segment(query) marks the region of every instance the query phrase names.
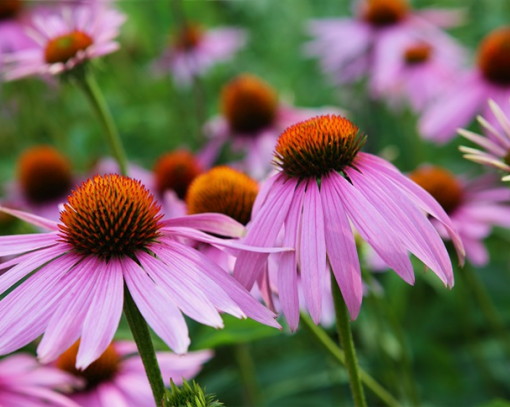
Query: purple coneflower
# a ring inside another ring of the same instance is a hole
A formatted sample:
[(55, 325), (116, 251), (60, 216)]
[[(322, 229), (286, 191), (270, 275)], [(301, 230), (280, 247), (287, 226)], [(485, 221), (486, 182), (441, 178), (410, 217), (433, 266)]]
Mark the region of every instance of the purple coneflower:
[(312, 21), (309, 25), (309, 32), (315, 38), (306, 45), (305, 51), (307, 55), (320, 58), (322, 68), (324, 72), (332, 76), (335, 81), (342, 83), (354, 81), (367, 74), (375, 74), (386, 66), (388, 57), (395, 53), (401, 54), (404, 50), (402, 40), (426, 40), (435, 47), (448, 49), (457, 54), (458, 49), (449, 36), (440, 30), (437, 26), (452, 26), (458, 24), (461, 19), (460, 13), (456, 11), (433, 9), (417, 11), (413, 11), (406, 0), (362, 0), (356, 3), (356, 18), (340, 18)]
[[(475, 162), (493, 167), (510, 174), (510, 122), (509, 118), (510, 112), (506, 114), (496, 102), (489, 100), (488, 104), (498, 125), (494, 126), (487, 120), (479, 115), (478, 120), (481, 124), (487, 137), (482, 136), (465, 129), (458, 129), (459, 134), (482, 147), (484, 151), (469, 147), (461, 146), (460, 150), (465, 153), (464, 158), (468, 159)], [(506, 175), (502, 180), (506, 181), (510, 180), (510, 176)], [(507, 100), (504, 105), (508, 104)]]
[[(67, 395), (82, 407), (130, 406), (143, 407), (155, 407), (154, 400), (141, 359), (137, 352), (136, 343), (128, 341), (118, 341), (110, 344), (101, 356), (87, 368), (83, 370), (76, 369), (76, 359), (79, 347), (79, 342), (75, 343), (55, 361), (54, 365), (60, 369), (72, 375), (82, 382), (80, 386), (76, 386), (74, 391)], [(182, 378), (188, 380), (194, 377), (201, 369), (203, 364), (212, 357), (212, 351), (200, 351), (189, 353), (185, 355), (178, 355), (167, 352), (155, 352), (165, 382), (167, 386), (171, 379), (179, 386), (182, 382)]]
[(0, 293), (4, 293), (17, 283), (24, 280), (0, 302), (0, 354), (10, 353), (45, 333), (38, 347), (38, 356), (44, 362), (52, 361), (81, 337), (76, 367), (84, 369), (102, 354), (112, 340), (121, 316), (125, 286), (149, 325), (176, 353), (185, 353), (190, 342), (187, 327), (182, 312), (201, 323), (221, 328), (223, 323), (218, 311), (226, 312), (238, 317), (249, 317), (266, 324), (278, 327), (273, 314), (256, 301), (232, 278), (208, 258), (180, 241), (184, 238), (236, 249), (274, 251), (278, 249), (249, 248), (234, 241), (217, 238), (200, 230), (221, 236), (238, 237), (244, 234), (244, 227), (226, 216), (217, 214), (204, 214), (162, 221), (163, 216), (153, 197), (138, 181), (118, 175), (98, 176), (85, 182), (72, 193), (63, 209), (59, 223), (22, 212), (0, 208), (4, 211), (36, 225), (48, 228), (50, 233), (0, 237), (0, 256), (21, 255), (0, 265), (0, 269), (8, 269), (0, 278)]
[[(362, 299), (362, 281), (355, 240), (351, 227), (351, 222), (362, 237), (392, 269), (409, 284), (414, 284), (414, 275), (408, 252), (413, 253), (438, 275), (445, 285), (453, 286), (454, 281), (450, 259), (441, 238), (426, 215), (436, 218), (446, 228), (454, 243), (462, 261), (464, 254), (462, 243), (451, 221), (443, 209), (427, 192), (404, 176), (389, 163), (373, 155), (360, 152), (364, 139), (354, 124), (341, 116), (322, 116), (291, 126), (280, 136), (274, 154), (274, 161), (279, 171), (264, 184), (255, 203), (253, 216), (244, 243), (265, 247), (273, 245), (280, 231), (284, 227), (283, 246), (294, 247), (296, 252), (282, 253), (278, 271), (277, 284), (282, 309), (292, 329), (296, 329), (299, 319), (299, 306), (297, 284), (299, 273), (308, 310), (316, 324), (321, 320), (321, 302), (329, 263), (353, 320), (358, 315)], [(237, 259), (233, 275), (249, 290), (263, 270), (268, 255), (241, 253)]]
[(81, 384), (81, 381), (68, 374), (61, 371), (53, 367), (40, 365), (34, 357), (28, 354), (15, 354), (0, 360), (0, 406), (11, 407), (17, 406), (44, 407), (52, 406), (55, 407), (81, 407), (70, 399), (56, 391), (70, 391), (73, 386)]
[[(221, 104), (222, 116), (214, 118), (206, 124), (205, 130), (211, 144), (216, 145), (219, 150), (224, 143), (231, 142), (232, 149), (237, 152), (242, 152), (247, 155), (240, 163), (236, 163), (240, 170), (245, 171), (251, 176), (258, 180), (267, 176), (271, 169), (270, 157), (279, 135), (286, 127), (314, 116), (320, 114), (320, 110), (294, 108), (280, 102), (276, 91), (266, 83), (254, 75), (244, 74), (235, 78), (223, 87), (221, 98)], [(340, 113), (339, 109), (327, 109), (329, 113)]]
[(15, 52), (28, 47), (33, 46), (33, 41), (25, 32), (25, 26), (30, 14), (26, 9), (24, 0), (2, 0), (0, 3), (0, 68), (2, 63), (2, 56), (7, 53)]
[(61, 15), (54, 14), (34, 17), (32, 34), (37, 42), (37, 46), (33, 48), (14, 53), (5, 58), (6, 65), (3, 69), (7, 80), (12, 80), (36, 74), (57, 74), (67, 71), (88, 60), (116, 51), (120, 47), (114, 40), (118, 34), (120, 25), (124, 22), (125, 16), (116, 11), (99, 5), (90, 5), (88, 6), (77, 6), (63, 11)]
[(494, 120), (486, 104), (488, 99), (492, 99), (505, 110), (506, 115), (510, 116), (510, 106), (506, 103), (510, 97), (510, 27), (504, 27), (493, 31), (482, 41), (478, 51), (477, 66), (470, 71), (465, 73), (450, 87), (448, 92), (436, 101), (424, 114), (419, 123), (420, 131), (425, 137), (440, 142), (446, 142), (455, 137), (457, 128), (467, 126), (479, 111), (493, 125), (498, 125), (498, 120)]
[[(482, 266), (488, 263), (488, 253), (482, 241), (489, 235), (493, 226), (510, 227), (510, 206), (504, 204), (510, 202), (510, 190), (505, 187), (498, 187), (493, 176), (489, 175), (468, 181), (454, 176), (452, 173), (440, 167), (428, 166), (417, 169), (410, 174), (410, 178), (433, 196), (449, 216), (456, 228), (465, 248), (467, 259), (476, 266)], [(439, 232), (443, 238), (448, 238), (446, 231), (441, 225), (437, 225)]]
[(157, 63), (158, 70), (165, 71), (169, 70), (174, 77), (177, 85), (188, 85), (192, 82), (194, 77), (202, 76), (216, 64), (227, 61), (246, 44), (246, 34), (244, 30), (235, 28), (227, 28), (205, 29), (198, 25), (188, 23), (176, 34), (172, 43), (165, 51), (163, 55)]
[(456, 55), (434, 46), (424, 41), (419, 41), (404, 39), (401, 47), (396, 47), (392, 50), (388, 50), (384, 63), (372, 76), (371, 86), (374, 96), (379, 98), (383, 97), (388, 101), (398, 106), (405, 102), (409, 103), (412, 109), (417, 112), (421, 111), (451, 84), (461, 63), (460, 55)]

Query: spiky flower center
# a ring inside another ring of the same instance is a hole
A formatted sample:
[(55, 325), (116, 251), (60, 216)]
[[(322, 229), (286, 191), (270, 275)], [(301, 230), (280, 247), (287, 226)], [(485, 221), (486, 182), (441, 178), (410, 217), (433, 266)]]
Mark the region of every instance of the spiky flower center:
[(407, 65), (418, 65), (428, 61), (430, 58), (432, 50), (431, 46), (425, 43), (421, 43), (409, 47), (405, 50), (404, 55), (404, 59)]
[(190, 186), (186, 199), (189, 214), (208, 213), (221, 213), (229, 216), (241, 223), (245, 225), (249, 222), (253, 205), (258, 192), (258, 184), (252, 179), (246, 175), (228, 167), (223, 166), (214, 168), (208, 172), (197, 177)]
[(278, 102), (277, 94), (270, 86), (255, 76), (247, 74), (238, 77), (230, 82), (223, 88), (221, 98), (222, 111), (228, 122), (231, 129), (235, 132), (248, 135), (255, 134), (261, 130), (272, 125), (276, 117)]
[(55, 149), (49, 146), (38, 146), (27, 150), (21, 155), (18, 161), (18, 176), (21, 187), (28, 200), (34, 203), (45, 203), (60, 198), (68, 192), (72, 186), (72, 176), (71, 167), (69, 161)]
[(45, 61), (50, 64), (57, 63), (64, 63), (77, 55), (80, 51), (84, 51), (93, 44), (93, 40), (87, 33), (76, 30), (67, 34), (56, 37), (50, 40), (46, 46), (45, 53)]
[(203, 37), (203, 31), (202, 27), (196, 24), (187, 24), (178, 32), (175, 38), (175, 44), (176, 48), (183, 50), (190, 50), (195, 48), (199, 44)]
[(1, 0), (0, 3), (0, 21), (14, 18), (19, 13), (22, 8), (22, 4), (23, 5), (21, 0)]
[(399, 22), (405, 18), (409, 11), (409, 6), (407, 0), (368, 0), (364, 14), (364, 19), (374, 26), (379, 27), (391, 26)]
[(156, 163), (154, 170), (157, 190), (161, 193), (167, 190), (174, 190), (180, 199), (184, 199), (190, 184), (198, 175), (202, 173), (202, 169), (194, 156), (190, 152), (183, 150), (163, 154)]
[(486, 79), (498, 85), (502, 85), (506, 86), (510, 85), (510, 27), (505, 27), (496, 30), (489, 34), (483, 41), (479, 49), (478, 58), (478, 63), (481, 71)]
[(440, 205), (442, 206), (446, 213), (451, 213), (461, 204), (463, 197), (463, 190), (461, 185), (452, 173), (447, 170), (440, 167), (424, 167), (416, 170), (410, 174), (410, 178), (433, 196)]
[(350, 166), (365, 141), (365, 137), (361, 136), (357, 126), (345, 118), (338, 116), (331, 116), (327, 115), (314, 118), (296, 124), (286, 129), (279, 137), (274, 154), (274, 163), (286, 174), (292, 177), (319, 177), (331, 171), (342, 171), (346, 166)]
[(160, 222), (162, 215), (159, 207), (152, 196), (139, 181), (127, 177), (116, 175), (96, 176), (86, 181), (71, 194), (60, 216), (61, 237), (77, 251), (87, 255), (94, 255), (102, 259), (108, 260), (112, 257), (119, 257), (130, 256), (136, 251), (145, 248), (159, 236)]
[(110, 381), (115, 376), (119, 369), (120, 358), (112, 344), (110, 344), (103, 354), (95, 361), (84, 370), (79, 370), (75, 367), (76, 363), (76, 359), (79, 347), (80, 341), (78, 341), (73, 345), (57, 359), (56, 364), (58, 368), (71, 374), (77, 377), (83, 378), (85, 381), (85, 386), (84, 391), (89, 390), (101, 383)]

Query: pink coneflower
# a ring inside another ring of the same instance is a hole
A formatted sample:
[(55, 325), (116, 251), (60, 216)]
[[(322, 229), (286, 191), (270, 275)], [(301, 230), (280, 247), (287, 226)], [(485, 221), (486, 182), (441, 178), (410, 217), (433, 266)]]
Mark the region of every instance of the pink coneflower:
[[(464, 129), (459, 129), (458, 133), (464, 137), (482, 147), (484, 151), (468, 147), (461, 146), (460, 150), (465, 153), (464, 157), (472, 161), (499, 169), (506, 173), (510, 173), (510, 125), (509, 114), (504, 112), (498, 104), (492, 100), (489, 100), (488, 104), (495, 120), (499, 124), (495, 127), (489, 121), (482, 117), (478, 116), (478, 121), (482, 126), (487, 136), (485, 137)], [(504, 182), (510, 180), (509, 175), (503, 177)], [(506, 100), (505, 104), (509, 103)]]
[(55, 221), (59, 219), (59, 204), (64, 203), (76, 182), (72, 172), (70, 161), (55, 148), (45, 145), (40, 145), (26, 150), (20, 155), (17, 165), (17, 179), (8, 188), (8, 194), (6, 199), (17, 207)]
[(0, 68), (2, 63), (2, 57), (7, 53), (15, 52), (28, 47), (33, 46), (34, 42), (25, 32), (25, 24), (29, 14), (26, 10), (24, 1), (20, 0), (2, 0), (0, 3)]
[(504, 27), (493, 31), (482, 41), (478, 51), (477, 66), (470, 71), (461, 75), (448, 92), (434, 103), (421, 119), (419, 125), (421, 133), (428, 138), (442, 143), (450, 140), (455, 137), (457, 128), (467, 126), (479, 111), (494, 125), (498, 124), (490, 114), (486, 104), (488, 99), (492, 99), (505, 110), (506, 115), (510, 115), (510, 106), (506, 103), (510, 97), (510, 27)]
[[(413, 253), (438, 275), (445, 285), (453, 286), (452, 266), (443, 242), (425, 214), (431, 215), (444, 225), (456, 246), (461, 260), (464, 254), (461, 241), (451, 221), (442, 208), (428, 193), (404, 176), (389, 163), (375, 156), (359, 151), (364, 141), (355, 125), (340, 116), (322, 116), (291, 126), (279, 137), (273, 160), (280, 171), (263, 185), (255, 203), (253, 216), (244, 243), (265, 247), (272, 245), (284, 226), (283, 246), (296, 248), (295, 252), (282, 253), (277, 280), (279, 296), (283, 311), (291, 328), (296, 329), (299, 319), (299, 306), (297, 290), (298, 274), (301, 280), (308, 309), (316, 324), (321, 320), (321, 303), (328, 262), (335, 276), (352, 318), (357, 318), (362, 300), (362, 283), (358, 256), (351, 222), (362, 237), (397, 274), (410, 284), (414, 284), (414, 275), (408, 252)], [(251, 288), (263, 269), (268, 256), (243, 253), (238, 256), (233, 274), (247, 289)]]
[(406, 39), (402, 41), (402, 46), (397, 46), (392, 52), (388, 52), (383, 66), (373, 74), (371, 84), (373, 94), (379, 98), (384, 97), (388, 101), (398, 106), (405, 102), (409, 103), (413, 110), (417, 112), (422, 111), (426, 106), (449, 86), (457, 73), (461, 60), (459, 55), (453, 55), (424, 41), (418, 41)]
[[(84, 383), (68, 396), (82, 407), (132, 406), (137, 407), (151, 407), (155, 406), (154, 400), (141, 359), (137, 352), (136, 343), (128, 341), (121, 341), (110, 344), (101, 356), (87, 368), (81, 371), (75, 368), (79, 342), (76, 343), (60, 356), (55, 363), (58, 368), (67, 372)], [(201, 369), (203, 364), (213, 356), (211, 351), (190, 352), (186, 355), (178, 355), (167, 352), (157, 352), (156, 356), (166, 385), (170, 384), (170, 377), (179, 386), (182, 382), (182, 378), (188, 380), (194, 377)]]
[(15, 354), (0, 360), (0, 406), (11, 407), (19, 406), (42, 407), (54, 406), (55, 407), (79, 407), (76, 403), (67, 397), (56, 391), (70, 391), (73, 386), (81, 384), (81, 381), (66, 373), (62, 372), (55, 368), (47, 366), (41, 366), (33, 356), (26, 354)]
[(14, 259), (1, 265), (1, 269), (12, 267), (0, 277), (0, 294), (28, 275), (26, 279), (0, 302), (0, 354), (12, 352), (45, 333), (38, 347), (38, 356), (44, 362), (52, 361), (81, 337), (81, 343), (77, 358), (77, 368), (85, 368), (102, 354), (110, 343), (118, 325), (122, 311), (124, 284), (129, 291), (144, 318), (157, 334), (177, 353), (186, 353), (189, 343), (187, 326), (181, 311), (201, 323), (221, 328), (223, 324), (218, 311), (226, 312), (238, 317), (249, 317), (266, 324), (278, 327), (271, 312), (256, 301), (234, 280), (218, 266), (195, 250), (180, 242), (186, 238), (241, 250), (278, 250), (249, 248), (236, 242), (217, 238), (201, 231), (228, 237), (238, 237), (244, 233), (242, 225), (223, 215), (207, 214), (162, 221), (162, 214), (152, 195), (138, 181), (117, 175), (95, 177), (85, 182), (72, 193), (63, 209), (59, 223), (22, 212), (0, 208), (4, 211), (36, 225), (51, 229), (50, 233), (0, 237), (0, 256), (22, 254)]
[(33, 35), (39, 46), (28, 50), (17, 52), (4, 59), (7, 65), (4, 69), (6, 80), (12, 80), (36, 74), (57, 74), (70, 70), (76, 66), (94, 58), (116, 51), (120, 47), (114, 40), (118, 35), (120, 25), (124, 22), (125, 16), (116, 11), (99, 5), (90, 5), (88, 6), (77, 6), (63, 11), (61, 15), (53, 14), (45, 16), (35, 16), (33, 23)]
[[(279, 135), (286, 127), (319, 114), (318, 110), (294, 108), (279, 102), (277, 92), (266, 83), (254, 75), (246, 74), (237, 77), (223, 87), (221, 98), (221, 104), (222, 116), (214, 118), (207, 124), (205, 130), (211, 144), (216, 145), (218, 150), (227, 142), (231, 142), (232, 150), (243, 153), (247, 156), (238, 164), (239, 169), (246, 172), (256, 179), (261, 179), (268, 175), (271, 169), (270, 156)], [(328, 109), (333, 113), (339, 113), (339, 109)]]
[[(456, 228), (465, 248), (467, 259), (476, 266), (482, 266), (488, 263), (488, 253), (482, 241), (484, 238), (488, 237), (493, 226), (510, 227), (510, 206), (504, 204), (510, 201), (510, 189), (503, 187), (498, 187), (496, 183), (497, 179), (492, 176), (483, 176), (477, 179), (467, 181), (456, 177), (450, 172), (440, 167), (428, 166), (418, 169), (410, 174), (410, 178), (433, 196), (449, 216)], [(446, 231), (438, 224), (439, 232), (443, 238), (448, 238)]]
[(457, 47), (450, 38), (437, 27), (442, 26), (452, 26), (458, 24), (461, 19), (460, 13), (455, 11), (434, 9), (414, 11), (406, 0), (360, 0), (356, 5), (355, 18), (341, 18), (311, 21), (307, 30), (315, 38), (306, 45), (305, 52), (310, 56), (320, 58), (322, 68), (324, 72), (332, 76), (335, 81), (342, 83), (354, 81), (370, 73), (377, 74), (380, 70), (384, 70), (390, 56), (395, 53), (403, 54), (402, 40), (428, 41), (433, 47), (448, 49), (455, 53), (459, 52)]
[(246, 43), (246, 34), (244, 30), (235, 28), (219, 28), (207, 30), (198, 25), (189, 23), (180, 29), (180, 30), (174, 37), (173, 41), (165, 51), (163, 55), (157, 63), (158, 69), (162, 71), (170, 71), (178, 85), (188, 85), (192, 82), (194, 77), (202, 76), (216, 64), (230, 60), (236, 52), (240, 50)]

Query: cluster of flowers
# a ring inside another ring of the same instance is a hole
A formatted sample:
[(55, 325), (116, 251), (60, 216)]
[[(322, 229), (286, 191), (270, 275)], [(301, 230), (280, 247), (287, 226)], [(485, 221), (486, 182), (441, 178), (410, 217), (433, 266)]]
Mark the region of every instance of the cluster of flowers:
[[(361, 151), (366, 137), (338, 108), (300, 109), (281, 103), (275, 90), (254, 75), (240, 75), (225, 86), (221, 96), (222, 115), (210, 120), (203, 129), (210, 141), (196, 156), (185, 150), (162, 154), (151, 172), (132, 165), (127, 176), (117, 174), (116, 163), (101, 161), (90, 178), (76, 178), (68, 160), (50, 146), (29, 149), (19, 160), (18, 181), (12, 184), (1, 208), (6, 223), (16, 216), (43, 232), (0, 237), (0, 295), (0, 354), (9, 354), (42, 337), (36, 351), (40, 361), (49, 365), (36, 368), (36, 361), (28, 355), (11, 356), (0, 362), (0, 404), (13, 405), (24, 395), (57, 405), (151, 405), (149, 386), (140, 377), (143, 368), (132, 343), (113, 341), (120, 320), (125, 295), (131, 296), (148, 324), (176, 354), (187, 353), (190, 341), (183, 313), (201, 324), (222, 328), (221, 312), (280, 328), (275, 312), (281, 310), (291, 330), (298, 329), (300, 308), (306, 308), (316, 324), (321, 321), (325, 300), (331, 296), (328, 277), (332, 272), (353, 320), (358, 316), (364, 294), (355, 233), (361, 236), (383, 263), (411, 285), (415, 281), (409, 253), (414, 254), (448, 286), (454, 286), (452, 264), (442, 238), (452, 240), (462, 264), (465, 256), (474, 264), (485, 264), (489, 258), (482, 242), (494, 224), (510, 226), (509, 190), (499, 186), (492, 174), (468, 182), (439, 167), (421, 167), (407, 177), (383, 158)], [(464, 130), (459, 132), (486, 151), (463, 147), (467, 157), (510, 173), (510, 122), (505, 111), (510, 93), (510, 28), (493, 31), (480, 46), (477, 69), (462, 75), (457, 74), (465, 54), (459, 45), (439, 28), (460, 23), (460, 13), (435, 11), (413, 12), (405, 0), (370, 0), (358, 2), (354, 18), (311, 22), (309, 29), (314, 38), (306, 47), (307, 54), (321, 58), (322, 67), (338, 84), (367, 77), (372, 96), (399, 106), (406, 100), (421, 116), (420, 126), (425, 137), (444, 143), (490, 99), (491, 115), (479, 119), (488, 137)], [(119, 47), (115, 40), (126, 17), (105, 3), (76, 5), (63, 12), (50, 9), (23, 11), (21, 0), (7, 0), (0, 5), (0, 60), (5, 80), (68, 72)], [(186, 23), (155, 68), (171, 70), (177, 83), (187, 85), (216, 62), (229, 58), (246, 43), (247, 34), (238, 29), (208, 30)], [(191, 378), (212, 355), (207, 350), (182, 357), (165, 353), (158, 356), (165, 377)], [(212, 167), (226, 141), (245, 156), (228, 167)], [(255, 285), (269, 310), (250, 293)], [(70, 400), (48, 389), (73, 392)], [(19, 27), (24, 24), (30, 26), (30, 39)]]

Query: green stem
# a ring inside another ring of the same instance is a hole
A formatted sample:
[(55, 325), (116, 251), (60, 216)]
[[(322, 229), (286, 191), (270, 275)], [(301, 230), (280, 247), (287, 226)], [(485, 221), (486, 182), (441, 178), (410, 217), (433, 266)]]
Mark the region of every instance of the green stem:
[(346, 305), (335, 278), (333, 274), (331, 274), (332, 284), (331, 283), (335, 309), (337, 330), (339, 335), (341, 345), (344, 351), (345, 357), (345, 364), (348, 372), (353, 399), (356, 407), (366, 407), (366, 402), (364, 392), (360, 378), (359, 368), (356, 355), (350, 324), (350, 316)]
[(127, 287), (128, 286), (124, 286), (124, 311), (140, 355), (149, 381), (156, 404), (156, 406), (161, 406), (165, 391), (165, 388), (162, 376), (158, 363), (150, 334), (148, 326), (145, 320), (138, 309)]
[(501, 319), (493, 302), (484, 285), (484, 284), (478, 276), (475, 270), (467, 263), (462, 270), (465, 281), (476, 300), (482, 313), (491, 327), (491, 328), (497, 336), (509, 360), (510, 360), (510, 335), (504, 323)]
[(110, 111), (108, 107), (98, 84), (90, 70), (75, 76), (80, 87), (86, 96), (94, 111), (103, 129), (106, 139), (115, 158), (119, 166), (120, 173), (123, 175), (127, 175), (127, 157), (117, 130)]
[(241, 379), (243, 383), (245, 396), (246, 405), (253, 406), (260, 405), (260, 394), (256, 377), (255, 365), (249, 349), (248, 344), (241, 343), (234, 345), (234, 349), (235, 357), (240, 371)]
[[(340, 349), (323, 329), (315, 324), (311, 319), (308, 314), (301, 312), (300, 317), (304, 327), (333, 358), (345, 366), (346, 364), (344, 352)], [(360, 368), (360, 378), (363, 383), (368, 389), (389, 407), (399, 407), (400, 405), (398, 401), (382, 386), (365, 371)]]

